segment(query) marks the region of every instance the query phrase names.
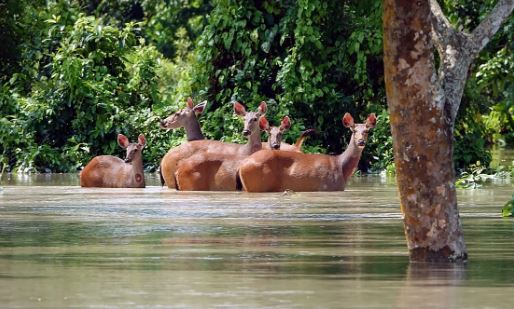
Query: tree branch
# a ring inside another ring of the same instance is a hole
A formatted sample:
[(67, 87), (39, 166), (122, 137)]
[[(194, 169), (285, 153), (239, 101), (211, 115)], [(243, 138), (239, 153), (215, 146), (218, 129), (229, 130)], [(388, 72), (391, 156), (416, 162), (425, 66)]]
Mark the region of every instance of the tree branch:
[(456, 30), (448, 21), (436, 0), (429, 0), (431, 13), (432, 38), (433, 42), (436, 47), (441, 58), (441, 63), (438, 74), (438, 86), (434, 89), (441, 91), (437, 87), (441, 86), (445, 94), (442, 97), (448, 105), (450, 113), (451, 120), (455, 121), (464, 89), (465, 82), (469, 72), (469, 66), (477, 55), (487, 44), (514, 9), (514, 0), (498, 0), (497, 4), (479, 25), (475, 28), (471, 34), (461, 31)]
[(432, 36), (433, 40), (441, 55), (445, 53), (445, 46), (449, 45), (450, 43), (458, 32), (456, 30), (450, 23), (442, 11), (440, 6), (436, 0), (430, 0), (431, 19), (432, 31)]
[(471, 35), (470, 41), (472, 52), (475, 55), (483, 49), (498, 30), (503, 23), (511, 13), (514, 8), (514, 0), (499, 0), (495, 6), (485, 19), (474, 29)]

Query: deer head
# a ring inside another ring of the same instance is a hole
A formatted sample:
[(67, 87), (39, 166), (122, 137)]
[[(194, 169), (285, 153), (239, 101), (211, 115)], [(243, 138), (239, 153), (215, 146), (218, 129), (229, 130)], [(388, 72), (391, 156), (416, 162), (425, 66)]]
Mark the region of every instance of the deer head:
[(146, 144), (146, 140), (143, 134), (138, 135), (138, 143), (130, 143), (128, 139), (125, 135), (121, 134), (118, 134), (118, 143), (122, 148), (126, 149), (126, 156), (124, 160), (127, 163), (131, 163), (129, 162), (133, 161), (136, 156), (141, 155), (142, 150)]
[(188, 122), (197, 121), (197, 115), (203, 112), (205, 108), (207, 102), (203, 101), (195, 106), (193, 100), (189, 97), (187, 101), (186, 107), (172, 114), (168, 117), (162, 120), (159, 120), (160, 127), (163, 129), (174, 129), (183, 127), (187, 127)]
[(377, 120), (375, 114), (373, 113), (368, 116), (365, 123), (355, 124), (352, 116), (347, 112), (342, 119), (343, 125), (351, 130), (352, 134), (352, 139), (356, 146), (360, 148), (364, 148), (366, 144), (370, 130), (374, 128)]
[(245, 107), (241, 103), (237, 102), (234, 103), (234, 112), (238, 115), (244, 118), (244, 123), (243, 136), (249, 136), (253, 132), (259, 129), (259, 119), (261, 115), (265, 114), (267, 109), (267, 105), (263, 100), (259, 106), (257, 111), (253, 112), (247, 112)]
[(290, 120), (288, 116), (286, 116), (282, 119), (281, 124), (279, 127), (274, 126), (270, 127), (268, 122), (264, 115), (260, 117), (265, 120), (264, 129), (261, 125), (262, 130), (267, 132), (268, 136), (268, 141), (270, 148), (270, 149), (274, 149), (276, 150), (280, 149), (280, 146), (282, 142), (284, 132), (288, 130), (290, 128), (291, 124)]

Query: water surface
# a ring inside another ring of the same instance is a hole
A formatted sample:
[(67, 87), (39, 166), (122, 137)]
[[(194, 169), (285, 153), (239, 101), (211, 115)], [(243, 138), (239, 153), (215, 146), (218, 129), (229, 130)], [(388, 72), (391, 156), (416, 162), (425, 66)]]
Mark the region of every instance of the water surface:
[(77, 174), (57, 175), (3, 176), (0, 192), (0, 302), (2, 308), (461, 308), (514, 308), (514, 220), (500, 218), (501, 206), (509, 199), (514, 190), (510, 181), (499, 181), (479, 189), (459, 191), (459, 203), (470, 260), (466, 265), (445, 266), (409, 264), (394, 180), (377, 176), (354, 177), (346, 192), (330, 193), (280, 193), (250, 194), (238, 192), (220, 193), (179, 192), (160, 187), (155, 175), (147, 175), (147, 189), (103, 189), (79, 188)]

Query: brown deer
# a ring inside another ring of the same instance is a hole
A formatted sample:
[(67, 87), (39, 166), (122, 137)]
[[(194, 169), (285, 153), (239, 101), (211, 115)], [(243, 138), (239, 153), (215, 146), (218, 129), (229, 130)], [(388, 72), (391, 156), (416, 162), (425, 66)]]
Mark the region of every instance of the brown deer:
[(306, 137), (316, 132), (312, 129), (309, 129), (302, 132), (302, 133), (294, 145), (282, 142), (283, 135), (291, 126), (291, 122), (288, 116), (286, 116), (282, 119), (280, 127), (270, 126), (266, 118), (264, 118), (264, 130), (268, 135), (268, 142), (263, 142), (262, 149), (268, 149), (301, 152), (301, 148)]
[(117, 138), (119, 145), (126, 150), (126, 156), (124, 160), (114, 156), (104, 155), (94, 157), (85, 167), (80, 174), (80, 185), (83, 187), (100, 187), (123, 188), (145, 188), (142, 154), (142, 150), (146, 143), (144, 135), (140, 134), (138, 138), (138, 143), (130, 143), (127, 137), (120, 133)]
[(186, 132), (187, 141), (200, 140), (204, 139), (197, 117), (197, 115), (203, 112), (206, 105), (206, 101), (200, 103), (195, 106), (192, 98), (188, 97), (186, 107), (174, 113), (168, 117), (162, 120), (159, 120), (159, 124), (162, 129), (175, 129), (179, 128), (184, 127)]
[[(198, 152), (193, 155), (190, 160), (184, 161), (180, 164), (176, 174), (177, 185), (180, 190), (189, 191), (207, 191), (211, 190), (222, 191), (228, 191), (241, 190), (241, 186), (238, 180), (237, 172), (240, 164), (248, 155), (229, 155), (221, 153), (212, 153)], [(280, 127), (270, 127), (268, 122), (263, 114), (259, 119), (259, 129), (268, 131), (270, 136), (268, 142), (262, 144), (263, 148), (268, 148), (277, 149), (272, 145), (276, 144), (290, 151), (295, 151), (300, 152), (303, 140), (312, 130), (304, 132), (295, 145), (286, 144), (281, 142), (283, 132), (290, 127), (290, 119), (286, 116)]]
[(343, 125), (352, 131), (351, 139), (347, 149), (341, 155), (335, 156), (319, 154), (306, 154), (297, 152), (262, 150), (245, 159), (239, 166), (239, 176), (243, 189), (248, 192), (278, 192), (289, 190), (298, 192), (313, 191), (343, 191), (348, 180), (356, 169), (367, 140), (370, 129), (374, 128), (376, 124), (376, 114), (370, 114), (364, 124), (355, 124), (352, 116), (347, 112), (342, 119)]
[[(207, 174), (206, 170), (211, 171), (210, 174), (226, 160), (245, 157), (261, 149), (260, 133), (259, 120), (260, 116), (266, 112), (267, 106), (265, 102), (261, 102), (257, 111), (248, 113), (242, 104), (235, 102), (233, 108), (235, 113), (244, 118), (244, 125), (243, 134), (248, 138), (248, 142), (244, 144), (226, 143), (218, 141), (204, 140), (191, 141), (172, 149), (165, 155), (161, 161), (161, 172), (166, 185), (170, 188), (175, 188), (179, 190), (229, 190), (229, 186), (224, 182), (225, 177), (219, 178), (218, 183), (214, 185), (206, 180), (214, 177), (207, 177), (201, 182), (208, 182), (208, 189), (203, 184), (202, 188), (193, 187), (193, 184), (198, 182), (196, 176)], [(236, 175), (236, 172), (228, 172), (229, 176)], [(187, 177), (192, 177), (190, 181)]]
[(264, 130), (268, 135), (268, 141), (262, 144), (264, 149), (272, 149), (276, 150), (280, 149), (285, 150), (288, 146), (293, 147), (292, 145), (288, 144), (282, 142), (283, 134), (291, 127), (291, 123), (288, 115), (283, 118), (279, 127), (274, 126), (270, 126), (268, 122), (264, 115), (262, 120), (264, 123)]

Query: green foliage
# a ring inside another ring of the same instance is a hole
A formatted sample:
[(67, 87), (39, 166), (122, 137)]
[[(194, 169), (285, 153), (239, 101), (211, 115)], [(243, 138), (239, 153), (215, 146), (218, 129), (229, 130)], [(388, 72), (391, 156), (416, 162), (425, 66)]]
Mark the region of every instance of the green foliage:
[(497, 52), (491, 59), (479, 66), (478, 70), (475, 76), (480, 91), (486, 94), (486, 98), (488, 98), (489, 113), (483, 116), (487, 131), (487, 136), (491, 137), (493, 142), (497, 143), (504, 146), (508, 143), (514, 142), (514, 76), (511, 75), (514, 70), (514, 54), (511, 48), (504, 47)]
[(318, 147), (327, 148), (329, 152), (340, 152), (344, 146), (340, 137), (349, 135), (340, 122), (342, 115), (349, 110), (358, 120), (364, 117), (372, 101), (383, 110), (384, 94), (380, 78), (374, 73), (382, 71), (380, 59), (382, 45), (380, 15), (382, 10), (378, 1), (372, 7), (372, 15), (366, 14), (364, 19), (355, 17), (363, 15), (358, 6), (338, 1), (300, 1), (292, 3), (288, 1), (218, 1), (210, 16), (209, 23), (200, 37), (197, 50), (198, 61), (193, 89), (208, 99), (215, 111), (208, 114), (204, 127), (211, 137), (236, 141), (240, 140), (240, 127), (231, 113), (231, 102), (235, 100), (243, 101), (254, 109), (261, 100), (267, 100), (270, 108), (268, 114), (272, 123), (276, 123), (285, 115), (290, 115), (294, 125), (286, 136), (286, 141), (293, 142), (303, 129), (314, 127), (317, 131)]
[(395, 174), (395, 168), (393, 160), (394, 155), (393, 152), (393, 143), (390, 128), (389, 116), (387, 110), (383, 109), (377, 116), (377, 126), (373, 129), (368, 141), (366, 148), (367, 152), (363, 155), (363, 159), (370, 162), (370, 164), (375, 171), (385, 170), (389, 174)]
[(514, 216), (513, 212), (514, 206), (514, 195), (513, 193), (512, 199), (505, 204), (502, 209), (502, 216), (505, 217), (510, 217)]
[[(481, 53), (472, 67), (463, 101), (468, 101), (468, 106), (479, 108), (482, 119), (478, 121), (484, 126), (484, 136), (488, 143), (496, 143), (502, 146), (514, 142), (514, 77), (512, 73), (514, 66), (514, 58), (513, 54), (514, 48), (514, 18), (512, 14), (501, 27), (498, 32)], [(473, 1), (457, 0), (459, 1), (444, 1), (446, 12), (450, 21), (460, 29), (471, 32), (490, 11), (497, 1), (490, 0), (477, 2)]]
[[(208, 21), (208, 15), (212, 9), (211, 2), (204, 0), (196, 0), (192, 1), (188, 0), (176, 1), (148, 0), (142, 2), (142, 6), (146, 17), (144, 20), (144, 33), (147, 40), (155, 45), (160, 52), (168, 58), (174, 58), (180, 55), (183, 50), (192, 51), (194, 46), (190, 42), (194, 42), (201, 33)], [(114, 2), (110, 0), (104, 2)]]
[[(44, 66), (44, 73), (33, 84), (27, 98), (11, 94), (11, 100), (19, 109), (16, 114), (3, 118), (1, 130), (7, 134), (2, 134), (2, 162), (24, 172), (40, 170), (61, 171), (73, 171), (86, 162), (94, 155), (106, 153), (122, 153), (115, 141), (116, 134), (122, 132), (134, 138), (140, 133), (145, 133), (151, 145), (163, 138), (164, 132), (158, 131), (156, 117), (150, 109), (159, 98), (156, 68), (160, 63), (165, 61), (155, 47), (145, 45), (144, 39), (137, 37), (138, 25), (130, 22), (119, 28), (106, 24), (102, 19), (79, 14), (73, 24), (67, 25), (59, 15), (46, 20), (48, 37), (44, 40), (53, 41), (57, 35), (60, 44), (48, 54), (48, 62)], [(150, 162), (155, 166), (163, 152), (154, 151), (150, 151)], [(10, 83), (16, 83), (16, 79), (20, 74), (15, 74)]]
[[(0, 50), (0, 169), (25, 172), (48, 171), (76, 171), (96, 154), (122, 154), (115, 141), (116, 133), (124, 133), (132, 139), (143, 132), (149, 141), (144, 154), (147, 169), (154, 169), (166, 151), (184, 141), (183, 130), (163, 131), (157, 127), (157, 119), (183, 107), (186, 97), (191, 96), (197, 101), (208, 100), (207, 110), (200, 119), (205, 135), (209, 138), (243, 143), (241, 120), (233, 114), (231, 102), (238, 100), (254, 110), (263, 99), (268, 103), (267, 117), (272, 124), (278, 124), (283, 116), (290, 115), (293, 125), (284, 138), (292, 144), (303, 130), (313, 127), (319, 134), (307, 139), (304, 149), (310, 152), (340, 153), (351, 135), (341, 124), (342, 115), (349, 111), (359, 123), (371, 112), (377, 113), (378, 121), (363, 155), (364, 170), (394, 172), (392, 144), (383, 83), (381, 0), (354, 1), (318, 0), (287, 1), (197, 0), (166, 1), (158, 0), (52, 0), (48, 1), (0, 0), (1, 45)], [(480, 56), (467, 84), (456, 127), (455, 166), (461, 171), (479, 160), (485, 167), (490, 160), (489, 143), (509, 144), (513, 139), (513, 116), (514, 86), (512, 74), (513, 64), (514, 18), (510, 18)], [(462, 29), (472, 30), (496, 2), (476, 2), (460, 0), (442, 2), (450, 21)]]
[(486, 129), (479, 107), (471, 103), (470, 104), (466, 96), (462, 102), (462, 109), (457, 118), (454, 136), (454, 157), (455, 167), (458, 171), (462, 171), (478, 161), (481, 161), (486, 168), (491, 161), (491, 156), (486, 139)]
[(491, 180), (495, 176), (487, 173), (487, 167), (482, 166), (480, 162), (476, 162), (478, 163), (470, 166), (470, 170), (462, 173), (459, 178), (456, 182), (456, 186), (459, 188), (466, 188), (475, 189), (483, 186), (486, 182)]

